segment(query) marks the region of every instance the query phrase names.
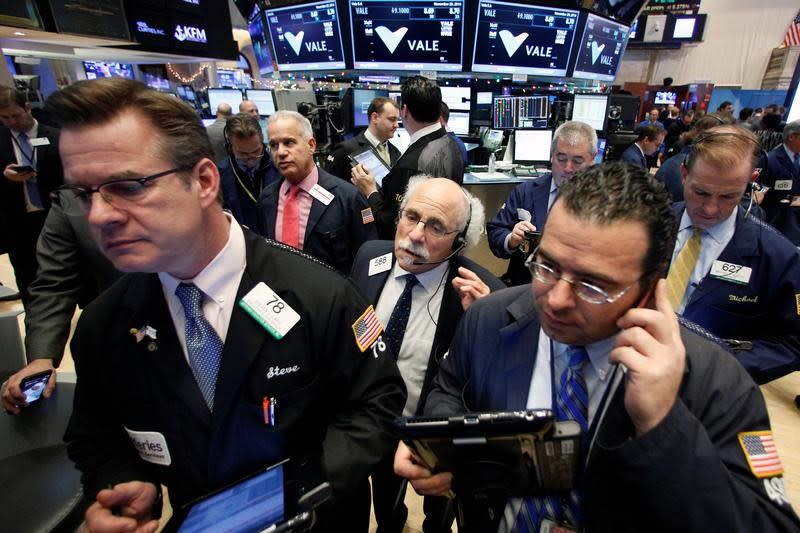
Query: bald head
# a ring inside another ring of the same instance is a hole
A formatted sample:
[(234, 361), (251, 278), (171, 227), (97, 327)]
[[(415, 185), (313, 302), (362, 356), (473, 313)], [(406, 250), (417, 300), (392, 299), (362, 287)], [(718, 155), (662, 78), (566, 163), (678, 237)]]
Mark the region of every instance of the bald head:
[(232, 114), (232, 107), (227, 103), (223, 102), (218, 105), (216, 112), (216, 118), (229, 118)]
[(239, 106), (239, 113), (244, 113), (248, 114), (257, 118), (259, 117), (259, 112), (257, 106), (253, 101), (247, 100), (243, 100)]

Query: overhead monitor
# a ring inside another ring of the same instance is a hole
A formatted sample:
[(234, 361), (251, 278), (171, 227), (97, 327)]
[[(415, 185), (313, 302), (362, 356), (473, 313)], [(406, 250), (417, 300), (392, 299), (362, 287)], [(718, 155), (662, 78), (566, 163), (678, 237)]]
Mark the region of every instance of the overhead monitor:
[(355, 127), (368, 126), (369, 122), (368, 108), (373, 99), (379, 97), (388, 97), (388, 90), (368, 89), (360, 89), (356, 88), (352, 90), (353, 98), (353, 123)]
[(297, 111), (298, 104), (303, 103), (307, 103), (316, 104), (316, 96), (313, 89), (307, 88), (303, 89), (275, 89), (275, 96), (278, 110), (286, 110)]
[(544, 163), (550, 160), (551, 145), (553, 136), (553, 130), (549, 129), (539, 130), (533, 130), (517, 129), (514, 134), (514, 163)]
[(551, 108), (556, 99), (555, 95), (535, 95), (533, 96), (515, 97), (507, 96), (495, 97), (493, 105), (493, 127), (504, 129), (529, 128), (548, 128)]
[(664, 41), (689, 42), (702, 41), (706, 19), (706, 14), (695, 14), (693, 15), (671, 15), (667, 17), (666, 26), (664, 32)]
[(134, 79), (133, 68), (131, 64), (126, 64), (109, 62), (95, 61), (85, 61), (83, 62), (86, 79), (94, 79), (104, 77), (120, 77)]
[(344, 57), (338, 13), (335, 0), (324, 2), (308, 3), (286, 7), (266, 9), (268, 25), (275, 53), (275, 57), (279, 70), (286, 71), (333, 70), (345, 68)]
[(516, 3), (481, 0), (478, 4), (478, 10), (472, 70), (476, 72), (505, 73), (515, 73), (544, 76), (566, 76), (579, 14), (578, 10), (562, 9)]
[(248, 89), (246, 91), (246, 98), (254, 102), (258, 109), (260, 116), (269, 116), (275, 113), (276, 109), (274, 96), (272, 90), (266, 89)]
[(448, 122), (448, 126), (456, 135), (469, 135), (470, 114), (469, 112), (455, 111), (450, 113)]
[[(647, 0), (594, 0), (587, 6), (585, 1), (584, 3), (585, 7), (590, 7), (593, 11), (620, 21), (629, 25), (635, 19), (647, 2)], [(667, 8), (674, 8), (675, 0), (658, 0), (650, 2), (650, 4), (658, 4)], [(687, 6), (683, 9), (688, 9), (692, 2), (683, 2)]]
[(349, 0), (354, 69), (462, 71), (462, 37), (464, 0)]
[(608, 99), (608, 95), (588, 94), (575, 94), (572, 111), (572, 120), (583, 122), (591, 126), (598, 131), (603, 131), (605, 128), (607, 115)]
[(462, 87), (440, 86), (443, 102), (446, 103), (451, 111), (470, 111), (471, 95), (471, 89), (468, 87)]
[(259, 7), (256, 6), (251, 17), (248, 22), (248, 31), (250, 35), (254, 53), (258, 67), (259, 75), (264, 76), (270, 74), (274, 71), (273, 60), (272, 55), (268, 41), (266, 30), (263, 26), (263, 17)]
[(476, 105), (491, 105), (493, 102), (493, 92), (477, 92), (476, 97)]
[(217, 68), (217, 84), (221, 87), (238, 87), (246, 85), (249, 80), (245, 75), (243, 69), (227, 69)]
[(654, 104), (668, 104), (675, 105), (677, 101), (677, 93), (673, 91), (656, 91), (655, 95)]
[(143, 75), (145, 83), (150, 87), (159, 90), (165, 90), (167, 91), (171, 89), (171, 85), (169, 81), (165, 66), (163, 65), (147, 65), (141, 64), (139, 68)]
[(572, 77), (610, 82), (614, 81), (626, 47), (629, 34), (628, 26), (612, 20), (601, 17), (592, 13), (588, 13), (582, 37), (575, 54), (576, 58)]
[(639, 42), (643, 40), (643, 31), (646, 24), (645, 20), (647, 15), (643, 15), (634, 20), (630, 28), (629, 37), (629, 41), (639, 41)]
[(226, 103), (230, 105), (234, 111), (238, 110), (238, 106), (242, 102), (243, 98), (241, 90), (235, 89), (209, 88), (208, 93), (209, 110), (212, 115), (216, 114), (218, 105), (221, 103)]

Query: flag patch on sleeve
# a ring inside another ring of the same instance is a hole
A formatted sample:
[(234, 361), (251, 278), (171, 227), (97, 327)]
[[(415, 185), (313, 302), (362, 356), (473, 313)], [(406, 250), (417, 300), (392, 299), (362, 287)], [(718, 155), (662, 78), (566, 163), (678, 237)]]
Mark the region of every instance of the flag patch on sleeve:
[(796, 307), (797, 315), (800, 316), (800, 294), (795, 294)]
[(739, 432), (738, 439), (743, 451), (752, 472), (757, 478), (764, 478), (783, 474), (783, 468), (778, 455), (771, 431)]
[(371, 304), (362, 315), (352, 324), (352, 329), (358, 346), (362, 353), (373, 344), (372, 343), (379, 337), (383, 330), (382, 325), (376, 314)]
[(372, 210), (368, 206), (368, 208), (361, 210), (361, 216), (363, 225), (364, 224), (366, 224), (374, 222), (374, 216)]

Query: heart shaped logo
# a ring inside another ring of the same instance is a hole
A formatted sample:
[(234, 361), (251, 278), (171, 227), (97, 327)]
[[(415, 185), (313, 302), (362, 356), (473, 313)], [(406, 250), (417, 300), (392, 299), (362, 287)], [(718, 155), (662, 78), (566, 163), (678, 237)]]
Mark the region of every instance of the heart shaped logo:
[(384, 26), (378, 26), (374, 30), (392, 54), (393, 54), (402, 39), (408, 31), (408, 27), (401, 27), (393, 32)]
[(498, 33), (509, 57), (512, 57), (518, 49), (527, 38), (529, 34), (525, 32), (515, 36), (508, 30), (502, 30)]
[(288, 31), (283, 34), (296, 55), (299, 55), (304, 36), (304, 31), (301, 31), (296, 35)]
[(598, 46), (597, 41), (592, 41), (591, 46), (592, 64), (595, 64), (600, 55), (605, 48), (605, 44)]

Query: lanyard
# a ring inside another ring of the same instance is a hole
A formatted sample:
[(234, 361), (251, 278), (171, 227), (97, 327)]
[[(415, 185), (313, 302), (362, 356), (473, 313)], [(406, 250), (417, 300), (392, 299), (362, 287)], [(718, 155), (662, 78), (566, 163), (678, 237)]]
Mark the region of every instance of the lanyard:
[[(22, 148), (18, 140), (15, 135), (11, 134), (12, 141), (22, 155), (32, 167), (36, 168), (36, 162), (37, 148), (31, 145), (32, 153), (30, 157)], [(28, 142), (30, 146), (30, 141), (28, 141)]]
[[(231, 168), (237, 181), (242, 188), (253, 203), (257, 204), (258, 200), (244, 182), (237, 171), (237, 164), (233, 159), (231, 162)], [(263, 187), (263, 177), (258, 179), (257, 184), (259, 188), (257, 192), (260, 194), (260, 192)], [(254, 170), (254, 182), (256, 179), (255, 174), (259, 169)]]

